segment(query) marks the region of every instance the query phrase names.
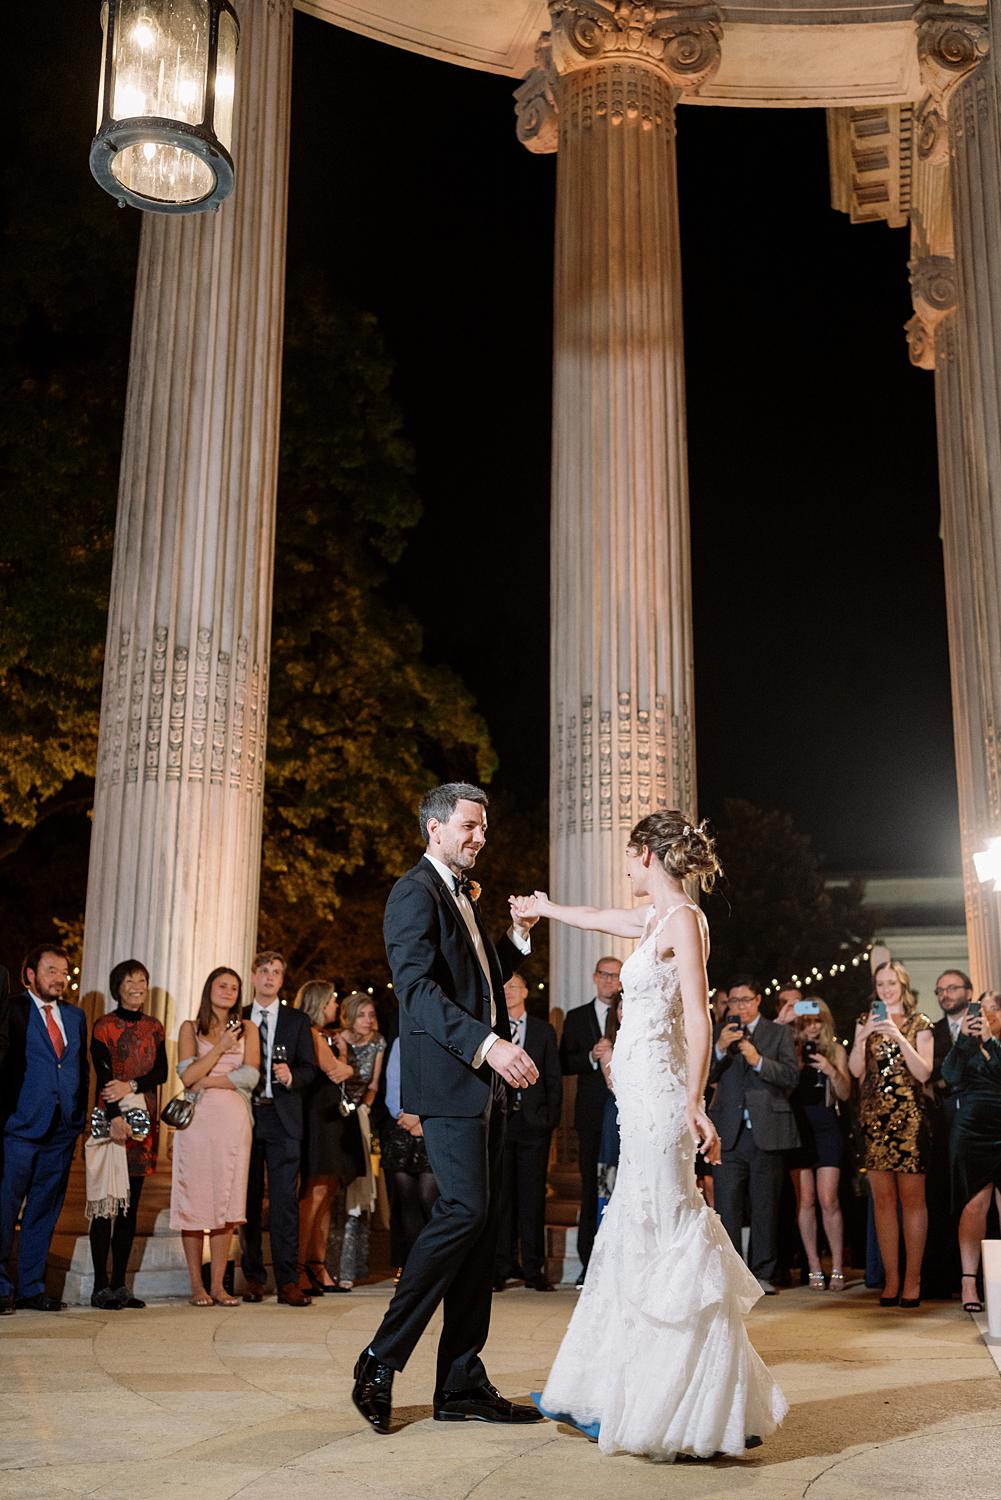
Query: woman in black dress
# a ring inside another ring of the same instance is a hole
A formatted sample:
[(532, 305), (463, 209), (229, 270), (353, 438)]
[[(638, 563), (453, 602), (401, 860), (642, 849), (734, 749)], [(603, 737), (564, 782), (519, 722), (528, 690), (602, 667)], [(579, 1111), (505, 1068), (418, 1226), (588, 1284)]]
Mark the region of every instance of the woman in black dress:
[[(117, 964), (110, 974), (109, 993), (117, 1003), (116, 1009), (98, 1018), (92, 1030), (90, 1050), (96, 1078), (97, 1103), (111, 1123), (113, 1138), (125, 1141), (129, 1182), (129, 1207), (112, 1218), (95, 1216), (90, 1223), (89, 1234), (94, 1273), (91, 1305), (106, 1310), (145, 1307), (145, 1303), (130, 1293), (124, 1282), (135, 1236), (138, 1208), (144, 1180), (155, 1170), (158, 1139), (158, 1088), (166, 1081), (168, 1070), (164, 1029), (159, 1020), (146, 1014), (143, 1008), (148, 996), (149, 972), (136, 958)], [(151, 1128), (145, 1139), (133, 1139), (120, 1116), (119, 1101), (131, 1094), (143, 1094)], [(108, 1266), (109, 1250), (112, 1258), (110, 1276)]]
[(420, 1117), (402, 1111), (399, 1055), (400, 1045), (398, 1036), (389, 1048), (386, 1072), (386, 1115), (380, 1128), (381, 1166), (386, 1180), (390, 1204), (390, 1253), (398, 1281), (411, 1248), (428, 1220), (438, 1196), (438, 1189), (425, 1149)]
[(336, 1193), (365, 1169), (360, 1135), (354, 1114), (346, 1118), (341, 1110), (344, 1084), (353, 1077), (353, 1068), (347, 1057), (347, 1043), (323, 1029), (335, 1025), (339, 1003), (332, 983), (312, 980), (300, 988), (293, 1003), (307, 1016), (311, 1024), (318, 1071), (305, 1099), (303, 1152), (300, 1185), (300, 1252), (303, 1258), (300, 1288), (313, 1296), (339, 1290), (326, 1267), (325, 1255), (333, 1205)]
[(791, 1155), (790, 1170), (796, 1197), (798, 1225), (809, 1268), (809, 1285), (812, 1290), (825, 1291), (825, 1280), (818, 1253), (816, 1210), (818, 1200), (832, 1260), (829, 1286), (832, 1291), (844, 1290), (843, 1255), (844, 1229), (839, 1197), (840, 1173), (844, 1151), (844, 1136), (837, 1105), (850, 1098), (851, 1084), (846, 1049), (836, 1040), (833, 1016), (825, 1001), (809, 996), (801, 1003), (815, 1006), (815, 1014), (793, 1015), (792, 1026), (800, 1069), (800, 1079), (790, 1098), (800, 1132), (801, 1146)]
[(977, 1292), (977, 1275), (992, 1193), (996, 1194), (1001, 1209), (1001, 994), (987, 991), (980, 999), (981, 1014), (972, 1005), (964, 1016), (957, 1039), (942, 1065), (942, 1077), (958, 1095), (958, 1108), (951, 1135), (950, 1152), (954, 1211), (960, 1213), (958, 1234), (962, 1268), (964, 1308), (969, 1311), (983, 1311)]

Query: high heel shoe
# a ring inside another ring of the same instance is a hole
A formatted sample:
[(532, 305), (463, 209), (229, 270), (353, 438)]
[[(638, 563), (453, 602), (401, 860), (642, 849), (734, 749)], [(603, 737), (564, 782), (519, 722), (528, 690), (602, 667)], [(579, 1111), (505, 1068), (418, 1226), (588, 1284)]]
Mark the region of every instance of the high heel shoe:
[[(983, 1305), (978, 1296), (976, 1299), (963, 1302), (963, 1310), (970, 1313), (984, 1312)], [(961, 1281), (973, 1280), (976, 1292), (977, 1286), (977, 1273), (962, 1273)]]
[(901, 1297), (899, 1301), (900, 1308), (911, 1309), (918, 1308), (921, 1304), (921, 1297), (919, 1296), (916, 1298), (909, 1298)]
[(311, 1262), (305, 1262), (301, 1268), (301, 1273), (310, 1285), (301, 1289), (312, 1296), (320, 1296), (335, 1290), (334, 1286), (321, 1282), (312, 1267), (322, 1267), (322, 1262), (315, 1261)]
[(843, 1271), (839, 1269), (837, 1270), (832, 1269), (829, 1279), (829, 1290), (837, 1292), (843, 1291), (845, 1287), (845, 1279)]
[(878, 1304), (882, 1307), (892, 1307), (899, 1306), (901, 1301), (899, 1291), (898, 1294), (891, 1296), (880, 1296)]
[(824, 1274), (822, 1270), (808, 1272), (808, 1285), (811, 1290), (823, 1292), (826, 1288)]

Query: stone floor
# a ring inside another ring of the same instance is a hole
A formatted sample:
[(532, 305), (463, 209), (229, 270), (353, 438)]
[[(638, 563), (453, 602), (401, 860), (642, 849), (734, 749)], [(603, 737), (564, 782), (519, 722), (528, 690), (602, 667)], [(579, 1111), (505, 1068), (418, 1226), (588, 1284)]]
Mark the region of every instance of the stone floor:
[[(349, 1401), (352, 1359), (376, 1326), (389, 1291), (382, 1287), (318, 1301), (308, 1310), (263, 1306), (200, 1310), (175, 1302), (109, 1315), (81, 1308), (54, 1315), (22, 1312), (0, 1324), (0, 1500), (100, 1495), (101, 1500), (135, 1500), (186, 1493), (198, 1500), (269, 1500), (286, 1492), (296, 1500), (324, 1500), (349, 1491), (353, 1500), (575, 1500), (754, 1496), (769, 1500), (858, 1500), (859, 1495), (994, 1498), (1001, 1486), (1001, 1378), (981, 1333), (957, 1305), (929, 1304), (917, 1312), (882, 1311), (860, 1286), (837, 1298), (797, 1290), (760, 1303), (749, 1322), (753, 1340), (792, 1401), (786, 1424), (764, 1447), (739, 1460), (667, 1468), (632, 1457), (603, 1458), (593, 1444), (571, 1430), (548, 1423), (515, 1431), (475, 1424), (443, 1426), (430, 1421), (433, 1329), (396, 1385), (396, 1425), (383, 1439), (366, 1430)], [(518, 1288), (496, 1297), (487, 1366), (504, 1393), (523, 1397), (539, 1387), (566, 1325), (575, 1294), (542, 1295)]]

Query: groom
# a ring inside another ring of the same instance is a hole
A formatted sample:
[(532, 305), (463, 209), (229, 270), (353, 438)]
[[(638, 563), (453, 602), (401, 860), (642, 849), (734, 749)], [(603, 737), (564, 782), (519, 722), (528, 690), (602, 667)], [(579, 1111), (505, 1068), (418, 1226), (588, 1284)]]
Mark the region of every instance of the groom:
[(515, 1423), (542, 1420), (535, 1408), (512, 1405), (488, 1382), (480, 1354), (488, 1335), (500, 1198), (507, 1085), (516, 1089), (535, 1083), (539, 1074), (526, 1050), (512, 1042), (502, 987), (522, 954), (529, 952), (528, 932), (535, 919), (521, 920), (494, 946), (476, 911), (479, 886), (468, 878), (487, 836), (486, 795), (476, 786), (451, 782), (427, 792), (418, 809), (425, 856), (393, 886), (384, 917), (384, 935), (399, 1007), (402, 1108), (421, 1117), (426, 1149), (440, 1191), (430, 1219), (410, 1251), (397, 1290), (371, 1345), (359, 1357), (355, 1367), (354, 1404), (377, 1432), (389, 1432), (393, 1374), (402, 1370), (439, 1304), (444, 1304), (433, 1403), (434, 1420)]

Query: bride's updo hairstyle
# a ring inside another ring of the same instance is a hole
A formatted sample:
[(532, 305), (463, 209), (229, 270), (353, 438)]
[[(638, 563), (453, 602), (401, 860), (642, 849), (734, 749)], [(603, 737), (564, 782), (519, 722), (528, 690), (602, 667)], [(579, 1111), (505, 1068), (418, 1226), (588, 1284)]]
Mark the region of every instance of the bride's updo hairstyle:
[(716, 852), (716, 840), (708, 833), (704, 822), (695, 825), (689, 816), (678, 810), (660, 810), (640, 820), (630, 833), (629, 846), (636, 849), (649, 849), (671, 875), (682, 880), (695, 877), (703, 891), (710, 892), (717, 876), (723, 873)]

